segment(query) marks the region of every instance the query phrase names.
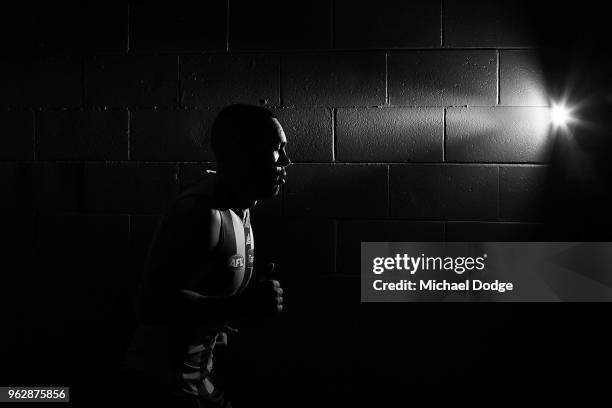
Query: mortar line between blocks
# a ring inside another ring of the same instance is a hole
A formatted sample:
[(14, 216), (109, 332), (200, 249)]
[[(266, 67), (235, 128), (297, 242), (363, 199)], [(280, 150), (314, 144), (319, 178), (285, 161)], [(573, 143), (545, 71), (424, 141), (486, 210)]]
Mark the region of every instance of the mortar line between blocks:
[(446, 111), (447, 107), (443, 108), (443, 129), (442, 127), (443, 141), (442, 160), (442, 162), (446, 162)]
[(440, 46), (444, 48), (444, 0), (440, 0)]
[(331, 42), (331, 48), (334, 49), (335, 47), (335, 7), (336, 3), (335, 0), (331, 0), (331, 34), (330, 38)]
[(336, 161), (337, 139), (336, 135), (337, 119), (337, 108), (332, 108), (332, 113), (331, 117), (332, 123), (332, 162)]
[(389, 105), (388, 85), (388, 52), (385, 52), (385, 105)]
[(226, 46), (224, 51), (229, 52), (230, 29), (230, 0), (227, 0), (226, 7)]
[(126, 53), (130, 53), (130, 36), (131, 24), (130, 26), (131, 10), (129, 2), (127, 5), (127, 27), (126, 46)]
[(497, 68), (497, 89), (496, 87), (497, 95), (497, 105), (500, 105), (500, 51), (498, 50), (496, 50)]

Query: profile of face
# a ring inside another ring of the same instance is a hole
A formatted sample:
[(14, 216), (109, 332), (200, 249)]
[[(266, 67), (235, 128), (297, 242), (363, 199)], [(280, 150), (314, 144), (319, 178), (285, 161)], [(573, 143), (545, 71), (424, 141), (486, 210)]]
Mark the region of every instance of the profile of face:
[(292, 164), (285, 150), (287, 142), (286, 136), (280, 122), (275, 118), (271, 118), (269, 127), (260, 130), (264, 134), (257, 135), (253, 135), (258, 142), (255, 146), (251, 147), (251, 151), (245, 153), (242, 171), (244, 175), (246, 183), (246, 187), (253, 198), (258, 199), (262, 199), (276, 196), (279, 192), (282, 185), (286, 182), (287, 174), (286, 167)]

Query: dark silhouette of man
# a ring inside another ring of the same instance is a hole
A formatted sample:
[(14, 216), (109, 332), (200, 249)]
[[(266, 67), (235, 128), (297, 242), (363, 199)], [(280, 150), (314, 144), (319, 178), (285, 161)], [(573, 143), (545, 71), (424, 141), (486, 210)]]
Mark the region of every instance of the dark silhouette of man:
[(286, 168), (291, 162), (285, 151), (286, 137), (277, 117), (265, 108), (248, 105), (231, 105), (221, 110), (212, 125), (211, 144), (217, 160), (217, 173), (182, 192), (166, 212), (159, 224), (149, 249), (144, 276), (137, 301), (138, 324), (122, 365), (121, 386), (134, 406), (231, 407), (220, 388), (215, 387), (211, 374), (214, 347), (226, 343), (227, 334), (235, 330), (229, 325), (238, 320), (276, 314), (282, 310), (283, 292), (278, 281), (254, 276), (254, 237), (250, 222), (250, 210), (259, 200), (275, 196), (286, 179)]

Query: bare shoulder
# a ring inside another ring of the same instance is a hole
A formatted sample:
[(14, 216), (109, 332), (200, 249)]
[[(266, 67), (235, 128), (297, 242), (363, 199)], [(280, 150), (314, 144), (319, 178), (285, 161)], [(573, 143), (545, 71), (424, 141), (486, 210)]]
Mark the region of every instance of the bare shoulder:
[(200, 196), (186, 195), (177, 198), (164, 217), (164, 223), (172, 229), (177, 236), (191, 237), (199, 241), (204, 240), (211, 249), (217, 244), (221, 227), (221, 217), (219, 211), (212, 207), (209, 199)]

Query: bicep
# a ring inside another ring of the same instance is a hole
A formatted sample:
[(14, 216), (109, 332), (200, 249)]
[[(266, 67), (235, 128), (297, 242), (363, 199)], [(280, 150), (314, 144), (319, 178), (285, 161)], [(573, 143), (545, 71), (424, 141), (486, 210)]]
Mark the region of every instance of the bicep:
[(188, 284), (207, 262), (219, 240), (220, 222), (218, 211), (212, 209), (199, 207), (194, 199), (185, 198), (175, 204), (161, 221), (150, 249), (147, 265), (147, 274), (156, 280), (159, 285), (166, 289), (181, 289)]

